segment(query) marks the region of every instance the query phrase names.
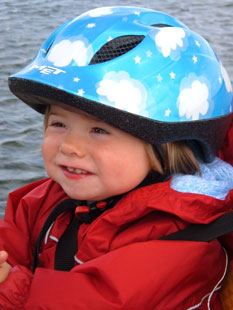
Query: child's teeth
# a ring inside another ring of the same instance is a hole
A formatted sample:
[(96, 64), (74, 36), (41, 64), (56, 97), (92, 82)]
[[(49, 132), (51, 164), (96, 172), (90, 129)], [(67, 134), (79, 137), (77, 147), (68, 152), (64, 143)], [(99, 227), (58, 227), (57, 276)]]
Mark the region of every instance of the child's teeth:
[(67, 169), (70, 173), (71, 172), (79, 174), (83, 173), (84, 174), (88, 172), (84, 171), (83, 171), (79, 169), (75, 169), (73, 168), (67, 167)]

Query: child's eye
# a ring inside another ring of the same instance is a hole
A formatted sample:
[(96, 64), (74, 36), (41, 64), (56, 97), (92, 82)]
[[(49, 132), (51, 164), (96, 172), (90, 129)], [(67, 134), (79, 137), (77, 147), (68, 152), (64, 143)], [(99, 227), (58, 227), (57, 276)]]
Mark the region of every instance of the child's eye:
[(108, 132), (104, 129), (97, 127), (95, 127), (91, 129), (92, 134), (93, 133), (102, 134), (108, 134)]
[(59, 122), (52, 122), (50, 125), (50, 126), (55, 127), (65, 128), (65, 125), (63, 123)]

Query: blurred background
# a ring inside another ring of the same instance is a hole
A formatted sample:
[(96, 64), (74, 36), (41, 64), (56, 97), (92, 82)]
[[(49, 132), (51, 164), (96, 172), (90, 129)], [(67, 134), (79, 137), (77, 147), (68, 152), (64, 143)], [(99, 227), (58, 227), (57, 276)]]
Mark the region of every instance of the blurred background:
[(145, 7), (164, 12), (174, 16), (207, 39), (215, 49), (227, 70), (232, 82), (233, 80), (233, 0), (182, 1), (164, 0), (126, 0), (122, 1), (118, 0), (10, 0), (1, 0), (0, 5), (0, 217), (3, 217), (8, 193), (13, 190), (28, 183), (47, 176), (43, 166), (40, 149), (42, 138), (42, 126), (43, 118), (12, 95), (8, 89), (7, 79), (9, 75), (16, 72), (27, 65), (35, 56), (43, 42), (53, 30), (66, 21), (88, 10), (103, 6), (124, 5)]

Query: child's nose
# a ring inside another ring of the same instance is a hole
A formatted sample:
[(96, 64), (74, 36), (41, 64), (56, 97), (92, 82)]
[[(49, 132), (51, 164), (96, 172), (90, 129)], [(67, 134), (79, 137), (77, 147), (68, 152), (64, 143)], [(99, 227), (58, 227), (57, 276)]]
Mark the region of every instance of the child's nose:
[(69, 156), (73, 156), (84, 157), (86, 154), (86, 144), (83, 138), (79, 137), (75, 137), (75, 139), (72, 139), (72, 137), (65, 137), (67, 138), (63, 140), (60, 146), (60, 152), (64, 154)]

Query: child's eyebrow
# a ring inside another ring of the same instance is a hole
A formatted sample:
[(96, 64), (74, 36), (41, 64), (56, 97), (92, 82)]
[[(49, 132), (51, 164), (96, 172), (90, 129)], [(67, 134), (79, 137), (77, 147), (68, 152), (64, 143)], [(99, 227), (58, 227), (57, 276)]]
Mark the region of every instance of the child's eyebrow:
[(105, 122), (101, 120), (102, 119), (97, 118), (94, 116), (89, 114), (84, 111), (80, 111), (76, 113), (84, 116), (92, 120), (99, 122)]
[[(95, 121), (99, 123), (105, 123), (104, 121), (83, 111), (77, 111), (79, 112), (74, 112), (74, 113), (84, 116), (89, 119)], [(50, 111), (48, 112), (48, 116), (63, 116), (62, 112)]]
[(47, 116), (48, 120), (50, 117), (62, 117), (64, 116), (60, 113), (54, 112), (49, 112)]

